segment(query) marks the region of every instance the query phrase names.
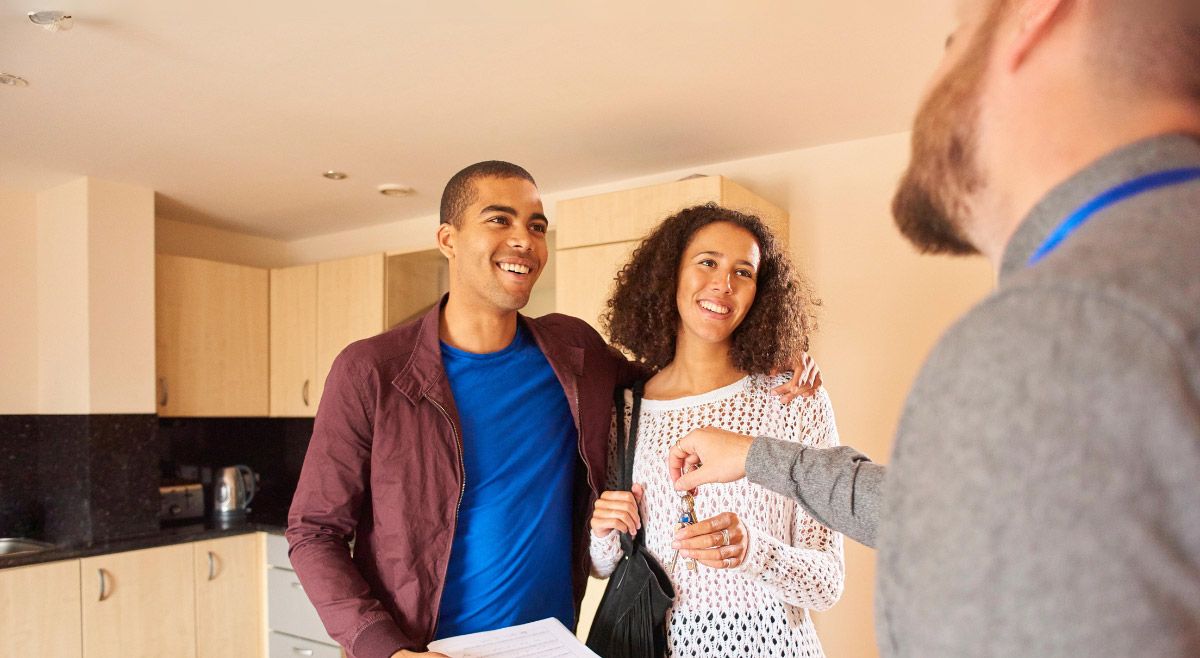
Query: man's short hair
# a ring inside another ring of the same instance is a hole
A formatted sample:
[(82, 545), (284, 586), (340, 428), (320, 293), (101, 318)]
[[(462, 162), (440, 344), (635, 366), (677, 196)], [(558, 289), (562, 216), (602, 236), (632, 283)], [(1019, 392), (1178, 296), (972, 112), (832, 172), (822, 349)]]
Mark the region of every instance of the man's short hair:
[(536, 186), (536, 181), (524, 168), (508, 162), (493, 160), (473, 164), (456, 173), (445, 186), (441, 199), (440, 212), (440, 223), (459, 225), (466, 210), (475, 200), (475, 180), (483, 178), (516, 178), (525, 180)]

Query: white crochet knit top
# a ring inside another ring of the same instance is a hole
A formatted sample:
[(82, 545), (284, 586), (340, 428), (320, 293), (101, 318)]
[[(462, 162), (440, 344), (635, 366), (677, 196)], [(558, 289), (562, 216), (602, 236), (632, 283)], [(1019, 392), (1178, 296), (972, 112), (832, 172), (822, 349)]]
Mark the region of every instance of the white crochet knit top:
[[(702, 485), (694, 501), (698, 521), (728, 510), (737, 514), (749, 533), (749, 548), (744, 563), (732, 569), (717, 570), (698, 564), (695, 571), (689, 571), (680, 557), (671, 576), (677, 594), (668, 616), (668, 655), (684, 658), (772, 656), (814, 658), (824, 655), (806, 609), (827, 610), (839, 599), (845, 582), (842, 537), (818, 524), (791, 499), (742, 480), (731, 483)], [(823, 388), (810, 398), (799, 398), (785, 406), (769, 390), (789, 379), (789, 374), (774, 377), (748, 376), (727, 386), (698, 395), (668, 401), (642, 400), (632, 481), (645, 487), (641, 516), (646, 546), (665, 568), (672, 555), (671, 545), (680, 502), (671, 485), (665, 459), (672, 444), (692, 430), (710, 425), (742, 434), (771, 436), (822, 448), (839, 444), (831, 402)], [(618, 532), (602, 538), (592, 535), (590, 548), (594, 575), (605, 578), (613, 571), (621, 555)], [(615, 459), (615, 438), (610, 460), (608, 489), (619, 488), (619, 466)], [(632, 396), (626, 392), (626, 424), (631, 416)]]

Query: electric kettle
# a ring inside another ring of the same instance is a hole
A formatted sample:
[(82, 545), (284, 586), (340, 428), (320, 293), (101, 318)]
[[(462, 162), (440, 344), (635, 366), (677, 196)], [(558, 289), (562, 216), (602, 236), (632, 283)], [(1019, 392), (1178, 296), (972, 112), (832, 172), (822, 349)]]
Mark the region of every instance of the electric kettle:
[(217, 472), (213, 482), (213, 514), (219, 520), (225, 520), (244, 517), (248, 510), (248, 506), (256, 492), (258, 475), (246, 465), (236, 465), (222, 468)]

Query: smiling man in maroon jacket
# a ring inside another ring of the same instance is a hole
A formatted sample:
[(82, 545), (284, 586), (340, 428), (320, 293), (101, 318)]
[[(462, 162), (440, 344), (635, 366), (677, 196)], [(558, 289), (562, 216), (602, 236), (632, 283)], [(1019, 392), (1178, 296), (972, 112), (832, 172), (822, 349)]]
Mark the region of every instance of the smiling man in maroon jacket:
[[(475, 164), (454, 175), (443, 194), (437, 246), (449, 261), (450, 293), (423, 318), (347, 347), (332, 364), (289, 518), (288, 536), (292, 564), (331, 636), (357, 658), (387, 658), (423, 649), (432, 639), (555, 617), (573, 629), (589, 572), (586, 519), (605, 479), (614, 388), (644, 376), (582, 320), (554, 313), (535, 320), (519, 314), (548, 259), (546, 218), (533, 177), (516, 165), (494, 161)], [(807, 392), (807, 380), (799, 376), (784, 393)]]

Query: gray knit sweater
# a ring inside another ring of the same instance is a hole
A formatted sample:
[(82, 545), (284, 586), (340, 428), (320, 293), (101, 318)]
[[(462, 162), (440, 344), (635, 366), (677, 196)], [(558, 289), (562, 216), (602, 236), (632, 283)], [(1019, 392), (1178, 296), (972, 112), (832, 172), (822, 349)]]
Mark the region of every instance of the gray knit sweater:
[(1027, 267), (1029, 257), (1065, 217), (1098, 194), (1138, 176), (1167, 169), (1200, 166), (1200, 139), (1175, 134), (1142, 141), (1110, 154), (1054, 189), (1023, 222), (1007, 248), (997, 290), (948, 331), (924, 365), (905, 406), (890, 467), (877, 466), (848, 447), (816, 451), (762, 437), (754, 442), (746, 465), (750, 480), (797, 498), (820, 522), (878, 549), (877, 636), (884, 656), (917, 658), (993, 656), (1107, 658), (1200, 656), (1200, 181), (1161, 189), (1126, 200), (1097, 214), (1038, 265)]

